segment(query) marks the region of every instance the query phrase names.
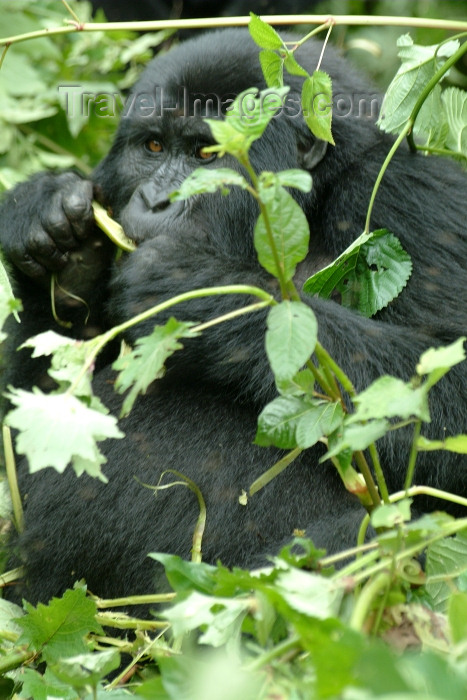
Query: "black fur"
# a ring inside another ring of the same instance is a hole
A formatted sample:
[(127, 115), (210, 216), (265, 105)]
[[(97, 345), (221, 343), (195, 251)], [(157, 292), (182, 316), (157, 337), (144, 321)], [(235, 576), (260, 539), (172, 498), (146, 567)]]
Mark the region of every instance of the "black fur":
[[(31, 601), (46, 600), (84, 576), (93, 592), (106, 596), (153, 591), (161, 570), (145, 555), (152, 551), (169, 551), (188, 558), (198, 509), (194, 494), (179, 485), (155, 496), (134, 479), (156, 485), (161, 471), (172, 467), (195, 480), (207, 502), (207, 527), (203, 542), (204, 561), (250, 566), (291, 537), (295, 528), (307, 530), (317, 543), (333, 550), (353, 543), (362, 508), (344, 490), (331, 464), (318, 465), (322, 447), (312, 448), (245, 506), (238, 504), (239, 494), (280, 457), (281, 451), (252, 446), (259, 410), (276, 392), (264, 353), (265, 314), (247, 315), (210, 329), (171, 358), (165, 378), (155, 383), (122, 423), (127, 438), (106, 443), (108, 485), (68, 472), (60, 476), (50, 469), (30, 477), (22, 463), (19, 480), (25, 499), (26, 531), (19, 544), (27, 565), (27, 587), (20, 592)], [(229, 196), (207, 195), (167, 207), (167, 196), (196, 166), (238, 168), (231, 157), (205, 162), (196, 153), (212, 139), (200, 118), (179, 116), (173, 109), (163, 119), (145, 116), (135, 108), (123, 117), (114, 145), (93, 176), (94, 189), (140, 246), (113, 268), (109, 281), (103, 271), (109, 268), (107, 247), (86, 246), (92, 266), (69, 269), (69, 249), (78, 251), (95, 231), (90, 208), (90, 187), (73, 174), (42, 175), (12, 190), (0, 211), (1, 239), (7, 257), (19, 268), (16, 286), (26, 308), (15, 341), (53, 325), (45, 288), (49, 270), (59, 270), (66, 286), (79, 289), (93, 310), (93, 327), (120, 321), (171, 296), (197, 287), (248, 282), (276, 292), (276, 283), (259, 267), (251, 242), (257, 207), (247, 193), (234, 188)], [(467, 258), (466, 177), (452, 162), (415, 155), (400, 147), (384, 177), (372, 218), (372, 229), (386, 227), (398, 236), (414, 262), (414, 273), (400, 297), (374, 319), (365, 319), (332, 301), (304, 298), (318, 316), (320, 341), (348, 373), (358, 390), (386, 372), (408, 380), (422, 350), (457, 339), (467, 328), (467, 289), (464, 269)], [(300, 280), (339, 254), (362, 232), (372, 185), (393, 141), (378, 130), (372, 118), (354, 112), (334, 119), (335, 144), (313, 170), (313, 189), (309, 195), (295, 194), (311, 224), (310, 254), (297, 273)], [(180, 85), (190, 93), (234, 94), (253, 85), (263, 87), (257, 48), (244, 30), (225, 30), (194, 39), (152, 61), (134, 89), (132, 97), (153, 94), (155, 85), (163, 88), (167, 106), (174, 107)], [(257, 171), (304, 167), (315, 144), (301, 118), (275, 118), (251, 153)], [(432, 421), (424, 433), (437, 437), (466, 431), (467, 407), (465, 364), (453, 368), (434, 391), (431, 403)], [(415, 480), (466, 493), (466, 457), (433, 452), (419, 457)], [(402, 487), (412, 430), (408, 428), (380, 442), (381, 457), (392, 491)], [(329, 48), (322, 65), (332, 76), (335, 95), (376, 97), (370, 85)], [(244, 297), (202, 298), (171, 310), (180, 320), (204, 321), (251, 302)], [(16, 386), (42, 381), (43, 367), (28, 363), (23, 350), (10, 378)], [(118, 412), (120, 403), (111, 386), (112, 372), (108, 366), (95, 375), (95, 388), (112, 411)], [(68, 308), (66, 299), (59, 302), (59, 313), (75, 320), (74, 333), (87, 333), (82, 308)], [(311, 71), (315, 69), (322, 45), (307, 43), (297, 57)], [(128, 333), (129, 342), (153, 330), (151, 320)], [(150, 138), (161, 141), (162, 153), (151, 153), (145, 145)], [(292, 78), (292, 88), (299, 89), (299, 79)]]

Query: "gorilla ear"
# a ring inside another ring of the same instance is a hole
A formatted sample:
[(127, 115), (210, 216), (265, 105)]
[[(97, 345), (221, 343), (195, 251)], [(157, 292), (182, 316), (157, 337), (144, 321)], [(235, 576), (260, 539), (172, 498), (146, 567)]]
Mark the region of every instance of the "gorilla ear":
[(300, 144), (299, 149), (299, 164), (305, 169), (309, 171), (313, 170), (321, 161), (324, 157), (326, 153), (328, 144), (325, 140), (316, 139), (310, 144)]

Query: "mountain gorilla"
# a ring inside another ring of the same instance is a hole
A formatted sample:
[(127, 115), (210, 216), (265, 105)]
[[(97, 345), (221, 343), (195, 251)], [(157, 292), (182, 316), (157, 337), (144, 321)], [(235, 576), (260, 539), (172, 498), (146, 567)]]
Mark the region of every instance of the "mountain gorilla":
[[(245, 566), (261, 563), (300, 529), (331, 551), (353, 543), (363, 510), (343, 488), (332, 464), (318, 464), (322, 445), (305, 452), (280, 476), (242, 506), (239, 502), (241, 491), (282, 456), (282, 451), (253, 445), (258, 412), (277, 393), (264, 351), (265, 312), (245, 315), (207, 330), (170, 359), (165, 377), (154, 383), (121, 424), (127, 438), (104, 442), (108, 485), (68, 470), (61, 476), (51, 469), (29, 476), (24, 462), (19, 465), (20, 485), (25, 501), (26, 528), (17, 547), (28, 571), (22, 594), (31, 601), (47, 601), (84, 576), (91, 591), (105, 597), (152, 592), (164, 579), (148, 552), (166, 551), (189, 559), (198, 500), (187, 488), (174, 487), (155, 494), (141, 483), (156, 485), (163, 470), (175, 469), (197, 482), (207, 504), (207, 524), (202, 544), (204, 561)], [(188, 41), (150, 63), (130, 96), (114, 144), (89, 181), (72, 172), (41, 174), (16, 187), (6, 198), (0, 213), (2, 246), (7, 258), (16, 268), (16, 290), (23, 303), (22, 323), (16, 330), (15, 344), (38, 331), (58, 327), (50, 315), (49, 274), (57, 271), (64, 287), (85, 298), (93, 317), (85, 324), (87, 309), (66, 297), (56, 298), (60, 318), (74, 321), (70, 333), (84, 338), (179, 293), (202, 287), (240, 283), (256, 285), (278, 293), (276, 284), (258, 264), (251, 240), (258, 207), (248, 193), (235, 187), (228, 196), (206, 194), (182, 203), (169, 204), (168, 196), (195, 167), (241, 169), (232, 158), (205, 154), (202, 148), (214, 142), (202, 118), (215, 96), (226, 100), (251, 86), (265, 87), (256, 48), (246, 29), (217, 31)], [(467, 180), (455, 164), (399, 149), (384, 177), (372, 218), (372, 228), (386, 227), (398, 236), (413, 260), (414, 272), (403, 294), (371, 320), (330, 301), (303, 296), (318, 317), (320, 342), (348, 373), (358, 390), (386, 372), (409, 380), (422, 351), (459, 338), (467, 329), (467, 223), (465, 213)], [(297, 272), (300, 282), (344, 250), (363, 229), (371, 188), (392, 143), (361, 110), (361, 96), (374, 97), (373, 88), (330, 48), (326, 49), (322, 68), (332, 75), (334, 92), (353, 106), (345, 118), (336, 114), (333, 127), (336, 146), (323, 149), (298, 115), (275, 117), (250, 152), (255, 171), (311, 168), (314, 186), (309, 194), (293, 193), (309, 219), (311, 231), (310, 253)], [(432, 393), (432, 422), (426, 434), (438, 437), (466, 431), (467, 381), (464, 363), (454, 368)], [(455, 454), (426, 453), (418, 458), (416, 480), (466, 493), (466, 458)], [(93, 220), (91, 202), (94, 192), (138, 244), (137, 250), (115, 263)], [(178, 319), (204, 322), (251, 303), (251, 299), (238, 295), (197, 299), (176, 307)], [(391, 490), (402, 488), (412, 429), (381, 440), (381, 456)], [(43, 366), (22, 351), (15, 357), (9, 379), (15, 386), (46, 385)], [(118, 415), (121, 400), (112, 389), (113, 373), (109, 363), (97, 371), (93, 384), (106, 405)], [(322, 45), (309, 42), (298, 51), (298, 60), (312, 72), (316, 66)], [(153, 330), (154, 319), (130, 330), (124, 338), (131, 344)], [(293, 95), (300, 91), (300, 77), (288, 77)], [(158, 317), (157, 324), (166, 321), (170, 313)]]

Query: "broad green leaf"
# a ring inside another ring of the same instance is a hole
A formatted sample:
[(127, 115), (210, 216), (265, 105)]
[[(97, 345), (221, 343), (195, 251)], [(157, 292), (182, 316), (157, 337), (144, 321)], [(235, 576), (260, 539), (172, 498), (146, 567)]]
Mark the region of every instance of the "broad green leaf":
[(279, 574), (275, 587), (287, 604), (297, 611), (306, 615), (311, 618), (324, 619), (335, 617), (338, 612), (343, 595), (343, 587), (341, 583), (317, 574), (296, 569), (291, 567), (289, 570)]
[(427, 549), (426, 564), (427, 582), (426, 587), (434, 602), (436, 611), (445, 612), (449, 597), (452, 593), (452, 581), (467, 570), (467, 534), (460, 533), (453, 537), (449, 537), (431, 544)]
[(267, 404), (258, 417), (258, 428), (255, 439), (255, 444), (263, 446), (268, 446), (273, 445), (285, 449), (292, 449), (297, 446), (296, 439), (296, 430), (299, 419), (304, 415), (315, 410), (314, 406), (309, 404), (304, 398), (292, 397), (278, 397)]
[(332, 116), (332, 84), (330, 76), (322, 71), (317, 70), (304, 81), (302, 88), (302, 97), (301, 95), (303, 114), (305, 121), (313, 135), (320, 139), (329, 143), (335, 145), (331, 130)]
[(113, 364), (113, 368), (119, 372), (115, 384), (115, 388), (119, 393), (123, 393), (131, 387), (130, 391), (123, 403), (120, 416), (126, 416), (131, 410), (136, 399), (139, 394), (144, 394), (151, 383), (165, 374), (165, 360), (176, 351), (184, 347), (178, 340), (184, 337), (192, 337), (191, 323), (178, 322), (172, 316), (164, 326), (156, 326), (151, 335), (140, 338), (136, 341), (135, 346), (130, 352), (119, 357)]
[(95, 686), (102, 679), (117, 668), (120, 663), (120, 655), (116, 649), (110, 649), (103, 651), (95, 651), (91, 653), (84, 653), (63, 658), (50, 665), (50, 669), (56, 677), (63, 682), (70, 684), (73, 688), (83, 688), (87, 686)]
[(74, 339), (70, 338), (57, 333), (51, 330), (49, 330), (27, 339), (21, 346), (21, 348), (33, 348), (31, 355), (34, 358), (52, 355), (55, 351), (62, 347), (69, 347), (79, 343)]
[(285, 301), (271, 308), (267, 321), (267, 328), (265, 340), (266, 352), (273, 372), (278, 381), (291, 380), (307, 361), (313, 352), (317, 341), (317, 323), (316, 318), (311, 308), (301, 302), (291, 301)]
[(357, 395), (354, 400), (356, 411), (346, 419), (347, 425), (374, 419), (398, 417), (402, 419), (419, 418), (426, 422), (430, 422), (427, 394), (423, 387), (413, 388), (411, 384), (391, 376), (385, 375), (375, 380), (368, 388)]
[(25, 602), (26, 615), (16, 620), (23, 633), (17, 643), (26, 645), (33, 651), (41, 652), (44, 660), (48, 663), (58, 662), (62, 658), (84, 653), (88, 650), (84, 640), (86, 635), (92, 632), (99, 634), (103, 633), (101, 626), (95, 621), (96, 604), (87, 597), (83, 588), (77, 588), (73, 590), (67, 590), (62, 598), (55, 598), (47, 605), (40, 603), (36, 608)]
[(377, 506), (371, 514), (371, 523), (374, 528), (392, 528), (402, 523), (410, 521), (411, 515), (410, 507), (411, 503), (410, 499), (405, 499), (393, 504), (384, 504)]
[(296, 440), (298, 447), (307, 448), (315, 444), (322, 436), (326, 436), (332, 433), (340, 427), (344, 418), (342, 406), (338, 403), (325, 403), (315, 407), (316, 411), (303, 416), (298, 420), (296, 432)]
[(198, 168), (187, 177), (182, 184), (179, 189), (171, 193), (170, 197), (171, 201), (183, 200), (195, 195), (203, 193), (211, 193), (220, 190), (223, 195), (227, 195), (230, 191), (227, 186), (238, 186), (245, 189), (249, 186), (245, 178), (234, 170), (226, 168), (206, 169), (208, 168)]
[(265, 406), (258, 419), (258, 428), (255, 440), (255, 444), (266, 446), (274, 445), (284, 449), (292, 449), (297, 446), (305, 449), (315, 444), (322, 436), (330, 434), (341, 425), (343, 418), (343, 412), (341, 406), (337, 404), (290, 396), (282, 396), (275, 399)]
[(27, 698), (32, 698), (35, 700), (78, 700), (79, 697), (76, 691), (67, 684), (63, 683), (57, 678), (47, 668), (43, 675), (36, 671), (30, 668), (23, 668), (21, 672), (22, 687), (21, 690), (21, 696)]
[(260, 48), (267, 49), (278, 49), (283, 46), (283, 42), (279, 35), (273, 27), (264, 21), (254, 13), (250, 11), (250, 22), (248, 26), (251, 37)]
[(390, 426), (389, 422), (385, 420), (375, 420), (363, 425), (357, 424), (346, 425), (341, 429), (339, 438), (333, 443), (333, 447), (322, 457), (320, 461), (324, 461), (344, 451), (349, 450), (353, 452), (366, 449), (371, 444), (385, 435)]
[[(411, 36), (407, 34), (400, 37), (397, 42), (401, 65), (385, 95), (378, 124), (385, 131), (389, 133), (399, 133), (407, 122), (419, 97), (430, 80), (446, 60), (450, 56), (459, 48), (459, 42), (455, 40), (447, 42), (440, 47), (436, 45), (430, 46), (421, 46), (414, 44)], [(414, 132), (428, 137), (431, 132), (439, 128), (439, 115), (443, 112), (441, 102), (441, 90), (438, 84), (431, 92), (424, 103), (417, 117), (414, 128)]]
[(212, 593), (216, 583), (216, 579), (215, 575), (218, 570), (217, 568), (203, 562), (197, 562), (187, 561), (175, 555), (163, 553), (150, 553), (148, 556), (161, 563), (164, 567), (167, 578), (174, 591), (178, 592), (196, 590), (206, 593)]
[(198, 641), (202, 644), (208, 644), (217, 647), (227, 643), (233, 638), (238, 637), (243, 619), (249, 610), (250, 604), (248, 600), (237, 598), (215, 598), (193, 591), (186, 599), (167, 610), (162, 611), (160, 615), (171, 623), (174, 636), (179, 636), (203, 626), (205, 630)]
[(442, 96), (442, 100), (445, 110), (449, 131), (446, 140), (446, 145), (454, 151), (461, 153), (467, 157), (467, 92), (458, 88), (450, 87), (443, 91)]
[(368, 234), (363, 234), (332, 263), (315, 274), (305, 282), (303, 289), (306, 293), (327, 298), (336, 290), (340, 293), (342, 306), (355, 309), (368, 318), (389, 304), (405, 287), (412, 271), (411, 259), (402, 247), (398, 239), (384, 229)]
[(270, 87), (278, 87), (283, 86), (283, 74), (284, 60), (274, 51), (269, 49), (265, 49), (259, 52), (259, 59), (266, 84)]
[[(295, 272), (296, 265), (307, 256), (309, 241), (309, 230), (307, 218), (301, 208), (289, 193), (279, 186), (275, 199), (271, 201), (265, 202), (273, 241), (277, 253), (278, 263), (287, 282), (291, 280)], [(271, 248), (267, 227), (262, 213), (256, 224), (254, 232), (254, 242), (260, 264), (271, 274), (277, 278), (280, 274), (276, 264), (276, 259)]]
[(70, 462), (80, 470), (89, 462), (94, 466), (100, 479), (106, 481), (104, 474), (97, 468), (99, 463), (103, 463), (105, 459), (98, 450), (95, 442), (109, 438), (123, 438), (123, 433), (118, 429), (116, 418), (86, 406), (71, 394), (44, 394), (37, 389), (32, 393), (23, 390), (10, 388), (7, 397), (16, 407), (9, 412), (5, 419), (6, 424), (19, 430), (16, 440), (16, 449), (18, 453), (27, 456), (30, 471), (34, 472), (46, 467), (52, 467), (62, 473)]

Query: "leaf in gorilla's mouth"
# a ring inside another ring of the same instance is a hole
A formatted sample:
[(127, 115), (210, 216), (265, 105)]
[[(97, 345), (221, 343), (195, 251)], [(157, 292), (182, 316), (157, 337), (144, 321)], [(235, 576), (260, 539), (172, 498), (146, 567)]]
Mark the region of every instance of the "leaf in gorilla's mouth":
[(109, 216), (106, 210), (97, 202), (93, 201), (92, 205), (95, 219), (98, 226), (110, 239), (116, 246), (125, 251), (130, 252), (134, 251), (137, 247), (134, 241), (127, 237), (121, 225)]

